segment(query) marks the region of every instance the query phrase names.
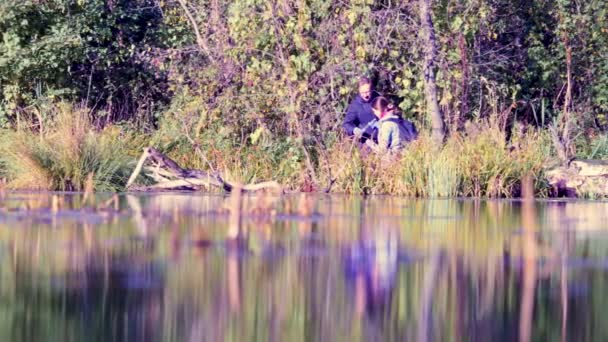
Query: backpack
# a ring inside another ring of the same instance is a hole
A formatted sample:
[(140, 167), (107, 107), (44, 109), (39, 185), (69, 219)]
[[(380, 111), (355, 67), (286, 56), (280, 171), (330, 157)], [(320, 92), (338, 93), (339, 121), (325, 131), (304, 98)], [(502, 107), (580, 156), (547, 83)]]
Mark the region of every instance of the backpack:
[(417, 139), (418, 133), (414, 125), (411, 121), (404, 119), (400, 117), (390, 118), (386, 120), (396, 123), (398, 125), (400, 132), (400, 136), (408, 143), (413, 141)]

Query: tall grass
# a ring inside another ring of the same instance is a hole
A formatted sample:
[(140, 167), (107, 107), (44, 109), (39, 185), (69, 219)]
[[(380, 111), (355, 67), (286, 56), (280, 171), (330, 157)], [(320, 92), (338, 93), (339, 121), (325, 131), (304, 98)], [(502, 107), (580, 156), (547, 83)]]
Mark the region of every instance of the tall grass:
[(350, 149), (347, 144), (337, 144), (333, 149), (330, 160), (330, 170), (344, 170), (338, 174), (333, 191), (359, 193), (386, 193), (410, 196), (433, 197), (471, 196), (476, 197), (506, 197), (519, 196), (521, 189), (521, 179), (529, 173), (537, 179), (536, 190), (541, 196), (545, 189), (542, 180), (543, 167), (551, 154), (549, 137), (541, 131), (515, 134), (508, 146), (504, 134), (500, 130), (488, 124), (484, 124), (481, 130), (464, 135), (454, 135), (440, 148), (434, 146), (429, 136), (424, 135), (408, 146), (400, 158), (393, 160), (372, 156), (362, 158), (358, 149)]
[[(537, 193), (542, 194), (544, 190), (543, 177), (543, 166), (551, 154), (549, 136), (542, 131), (529, 130), (526, 134), (515, 128), (508, 143), (504, 132), (494, 120), (473, 123), (461, 134), (453, 134), (442, 147), (437, 148), (428, 136), (424, 134), (407, 148), (399, 158), (391, 160), (373, 155), (362, 155), (357, 145), (346, 139), (339, 139), (334, 132), (326, 132), (324, 141), (306, 141), (307, 151), (312, 160), (314, 175), (310, 174), (301, 145), (291, 137), (276, 136), (262, 123), (249, 136), (231, 124), (226, 124), (223, 119), (199, 110), (202, 104), (181, 98), (164, 113), (156, 131), (152, 136), (152, 144), (184, 167), (200, 169), (214, 169), (230, 181), (246, 183), (273, 179), (294, 190), (309, 189), (324, 190), (332, 182), (331, 192), (350, 193), (389, 194), (424, 197), (482, 196), (493, 197), (519, 196), (522, 176), (532, 174), (537, 181)], [(202, 158), (193, 147), (192, 140), (206, 157)]]
[[(248, 183), (273, 179), (294, 190), (310, 189), (311, 178), (305, 165), (303, 153), (294, 139), (274, 137), (267, 131), (256, 138), (236, 136), (220, 127), (209, 126), (204, 129), (184, 124), (178, 119), (172, 120), (164, 119), (158, 130), (150, 136), (114, 127), (98, 130), (90, 120), (86, 109), (63, 104), (54, 105), (44, 130), (9, 132), (0, 136), (0, 176), (7, 177), (9, 187), (23, 189), (80, 190), (84, 188), (88, 176), (92, 175), (94, 188), (99, 191), (121, 191), (142, 147), (149, 143), (166, 153), (184, 167), (217, 171), (230, 181)], [(443, 146), (437, 147), (425, 133), (406, 148), (400, 156), (389, 158), (369, 154), (364, 156), (356, 144), (331, 138), (326, 148), (310, 143), (308, 153), (314, 157), (316, 189), (323, 190), (333, 180), (332, 192), (346, 193), (389, 194), (422, 197), (450, 197), (459, 196), (488, 197), (506, 197), (519, 196), (521, 189), (521, 179), (526, 175), (531, 175), (537, 180), (536, 190), (541, 196), (545, 190), (542, 171), (552, 152), (549, 136), (544, 131), (515, 132), (508, 143), (503, 131), (491, 123), (477, 123), (476, 128), (450, 137)], [(194, 140), (205, 158), (196, 152), (190, 140)]]
[(608, 158), (608, 134), (604, 133), (596, 136), (591, 137), (585, 136), (580, 136), (576, 141), (576, 150), (578, 158), (587, 159), (604, 159)]
[(90, 119), (88, 111), (84, 108), (78, 108), (68, 104), (60, 103), (53, 107), (44, 131), (23, 130), (4, 134), (0, 139), (0, 163), (4, 166), (9, 188), (40, 190), (83, 190), (88, 176), (92, 173), (93, 187), (99, 191), (111, 191), (122, 190), (130, 171), (131, 157), (125, 154), (125, 145), (118, 130), (110, 128), (100, 131), (96, 130)]
[[(251, 183), (273, 179), (283, 184), (297, 188), (302, 181), (304, 173), (303, 154), (293, 139), (289, 137), (274, 137), (268, 131), (264, 131), (255, 139), (250, 136), (242, 136), (232, 129), (217, 122), (202, 126), (197, 118), (188, 115), (176, 110), (164, 115), (159, 125), (159, 129), (152, 135), (151, 144), (174, 160), (183, 167), (219, 172), (227, 180), (232, 182)], [(197, 152), (188, 137), (196, 142), (200, 150), (204, 154), (204, 158)]]

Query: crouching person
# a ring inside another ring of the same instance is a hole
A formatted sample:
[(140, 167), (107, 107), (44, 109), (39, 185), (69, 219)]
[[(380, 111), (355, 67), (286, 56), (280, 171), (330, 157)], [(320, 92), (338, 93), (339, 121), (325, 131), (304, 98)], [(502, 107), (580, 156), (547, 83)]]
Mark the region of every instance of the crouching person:
[(367, 139), (366, 144), (374, 151), (382, 155), (389, 154), (393, 155), (398, 153), (410, 142), (416, 139), (418, 134), (413, 123), (400, 117), (396, 112), (396, 110), (385, 97), (380, 96), (374, 99), (371, 106), (374, 114), (378, 119), (376, 124), (377, 132), (377, 143), (373, 143), (372, 139)]

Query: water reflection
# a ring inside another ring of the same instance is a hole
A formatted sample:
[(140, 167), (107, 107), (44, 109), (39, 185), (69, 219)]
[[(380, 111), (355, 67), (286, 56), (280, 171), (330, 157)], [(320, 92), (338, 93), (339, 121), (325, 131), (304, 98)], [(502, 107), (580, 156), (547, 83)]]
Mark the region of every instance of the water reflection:
[(604, 316), (604, 290), (608, 285), (608, 239), (604, 223), (608, 202), (420, 200), (398, 198), (307, 195), (242, 197), (240, 214), (233, 212), (235, 198), (218, 195), (160, 194), (119, 196), (117, 203), (110, 195), (101, 195), (95, 203), (111, 203), (107, 208), (92, 204), (80, 194), (47, 194), (7, 193), (0, 198), (0, 336), (13, 341), (48, 340), (209, 341), (230, 340), (385, 340), (420, 341), (479, 340), (602, 340), (608, 337)]

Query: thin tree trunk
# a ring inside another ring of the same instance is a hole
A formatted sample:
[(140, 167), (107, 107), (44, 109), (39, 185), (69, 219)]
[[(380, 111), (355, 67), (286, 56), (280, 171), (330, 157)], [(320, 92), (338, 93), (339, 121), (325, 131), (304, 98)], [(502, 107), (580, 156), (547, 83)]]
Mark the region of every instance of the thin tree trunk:
[(440, 144), (444, 141), (445, 133), (444, 118), (438, 103), (437, 96), (437, 90), (435, 78), (435, 67), (434, 65), (437, 52), (436, 49), (436, 39), (430, 9), (430, 0), (419, 0), (419, 11), (422, 31), (425, 56), (424, 59), (424, 66), (425, 92), (426, 102), (430, 112), (432, 128), (432, 137), (435, 142)]
[(562, 140), (559, 135), (558, 128), (554, 125), (548, 126), (550, 134), (559, 159), (565, 167), (568, 163), (568, 158), (565, 146)]
[[(286, 77), (285, 81), (289, 91), (289, 108), (288, 113), (292, 118), (293, 123), (290, 128), (293, 132), (293, 125), (295, 125), (295, 132), (302, 150), (304, 154), (306, 166), (310, 176), (315, 186), (319, 185), (315, 170), (309, 153), (305, 145), (304, 133), (302, 125), (298, 117), (299, 103), (296, 93), (296, 89), (291, 81)], [(277, 45), (277, 55), (284, 71), (288, 70), (289, 66), (288, 54), (284, 51), (284, 47), (279, 42)], [(270, 8), (272, 12), (273, 20), (273, 26), (274, 32), (277, 37), (281, 37), (281, 31), (279, 28), (275, 3), (271, 3)]]
[(566, 56), (566, 76), (565, 93), (563, 105), (561, 122), (563, 125), (560, 132), (558, 127), (550, 127), (551, 136), (559, 158), (564, 165), (567, 165), (571, 152), (572, 143), (570, 134), (571, 116), (570, 110), (572, 103), (572, 51), (567, 33), (564, 33), (563, 38), (562, 37), (565, 48)]
[(571, 68), (572, 64), (572, 49), (570, 45), (569, 39), (566, 32), (564, 39), (564, 43), (566, 51), (566, 72), (567, 76), (566, 91), (563, 107), (564, 123), (564, 128), (562, 134), (562, 140), (565, 146), (566, 152), (569, 152), (570, 142), (570, 126), (571, 120), (570, 115), (570, 111), (572, 99), (572, 72)]
[(463, 126), (464, 119), (468, 112), (468, 82), (469, 77), (468, 68), (468, 61), (465, 38), (464, 39), (464, 34), (460, 33), (459, 36), (459, 41), (458, 43), (460, 52), (462, 73), (461, 86), (461, 95), (460, 112), (457, 116), (455, 121), (456, 129), (460, 131)]
[(191, 25), (195, 35), (198, 47), (206, 53), (211, 60), (212, 57), (207, 42), (204, 40), (201, 34), (196, 20), (188, 7), (186, 0), (177, 0), (180, 5), (185, 13), (187, 18)]

